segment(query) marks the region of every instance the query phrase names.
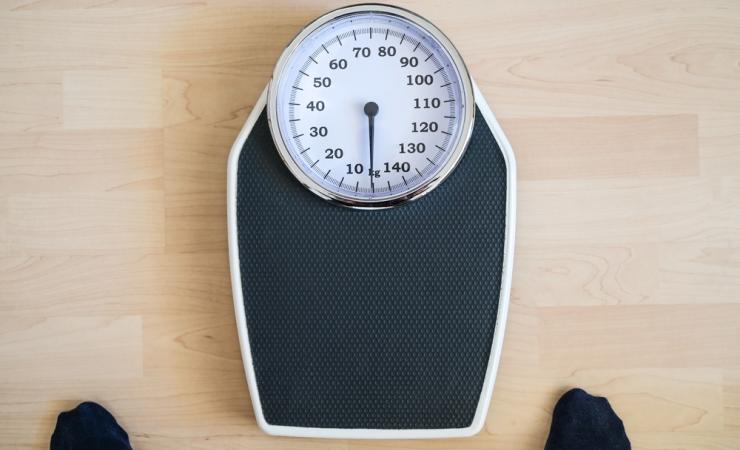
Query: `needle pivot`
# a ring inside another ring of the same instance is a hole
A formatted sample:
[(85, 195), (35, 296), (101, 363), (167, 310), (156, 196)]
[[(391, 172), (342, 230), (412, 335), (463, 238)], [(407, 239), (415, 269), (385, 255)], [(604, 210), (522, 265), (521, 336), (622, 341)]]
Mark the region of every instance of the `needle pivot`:
[(377, 115), (379, 111), (379, 106), (374, 102), (367, 102), (364, 107), (364, 111), (367, 116), (369, 117), (373, 117)]

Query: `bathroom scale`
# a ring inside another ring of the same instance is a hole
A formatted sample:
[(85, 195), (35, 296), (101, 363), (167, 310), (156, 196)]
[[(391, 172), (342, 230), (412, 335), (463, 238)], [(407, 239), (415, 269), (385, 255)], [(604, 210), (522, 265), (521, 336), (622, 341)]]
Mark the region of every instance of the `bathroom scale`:
[(413, 12), (389, 5), (361, 4), (334, 10), (307, 25), (284, 50), (267, 85), (233, 145), (228, 162), (228, 237), (234, 304), (243, 361), (257, 424), (268, 434), (328, 438), (433, 438), (473, 436), (485, 423), (501, 353), (508, 308), (514, 246), (516, 186), (515, 158), (507, 139), (453, 44), (436, 26)]

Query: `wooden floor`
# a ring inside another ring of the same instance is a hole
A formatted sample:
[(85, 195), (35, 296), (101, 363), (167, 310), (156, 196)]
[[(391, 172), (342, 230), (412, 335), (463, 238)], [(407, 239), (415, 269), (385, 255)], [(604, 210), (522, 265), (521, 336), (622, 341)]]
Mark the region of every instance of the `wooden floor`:
[(736, 0), (526, 0), (401, 2), (439, 25), (457, 45), (511, 140), (519, 162), (519, 218), (511, 311), (502, 362), (485, 431), (465, 441), (321, 441), (266, 437), (256, 426), (244, 378), (235, 329), (227, 259), (225, 203), (226, 158), (231, 144), (270, 75), (278, 54), (304, 23), (341, 3), (330, 1), (297, 4), (287, 0), (4, 0), (0, 11), (0, 449), (45, 449), (58, 412), (88, 398), (108, 406), (130, 433), (136, 450), (225, 449), (542, 449), (554, 400), (573, 385), (608, 397), (624, 421), (635, 449), (740, 449), (740, 3)]

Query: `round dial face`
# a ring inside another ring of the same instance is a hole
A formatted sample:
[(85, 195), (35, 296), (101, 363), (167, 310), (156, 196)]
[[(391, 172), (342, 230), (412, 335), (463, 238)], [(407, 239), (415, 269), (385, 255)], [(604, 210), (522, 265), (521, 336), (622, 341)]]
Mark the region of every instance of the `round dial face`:
[(460, 56), (444, 35), (422, 18), (402, 9), (378, 5), (361, 5), (332, 12), (308, 26), (290, 45), (278, 62), (271, 86), (268, 106), (271, 131), (283, 160), (296, 178), (318, 195), (354, 207), (386, 207), (420, 196), (433, 188), (452, 172), (464, 152), (473, 124), (473, 94), (469, 76)]

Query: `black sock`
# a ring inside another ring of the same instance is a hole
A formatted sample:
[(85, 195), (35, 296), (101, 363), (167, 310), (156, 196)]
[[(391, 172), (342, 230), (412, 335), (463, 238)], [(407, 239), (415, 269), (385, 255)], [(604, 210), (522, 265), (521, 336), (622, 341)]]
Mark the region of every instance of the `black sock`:
[[(552, 424), (545, 450), (631, 450), (631, 445), (621, 420), (613, 410), (605, 398), (592, 396), (580, 389), (572, 389), (563, 395), (554, 408)], [(51, 439), (50, 450), (132, 450), (127, 434), (105, 408), (93, 402), (84, 402), (71, 411), (60, 413)]]
[(73, 410), (60, 413), (58, 417), (56, 427), (51, 437), (50, 450), (132, 450), (127, 434), (108, 411), (97, 403), (89, 402), (83, 402)]
[(563, 395), (554, 407), (551, 430), (544, 450), (631, 450), (631, 445), (622, 422), (613, 410), (606, 398), (592, 396), (581, 389), (572, 389)]

